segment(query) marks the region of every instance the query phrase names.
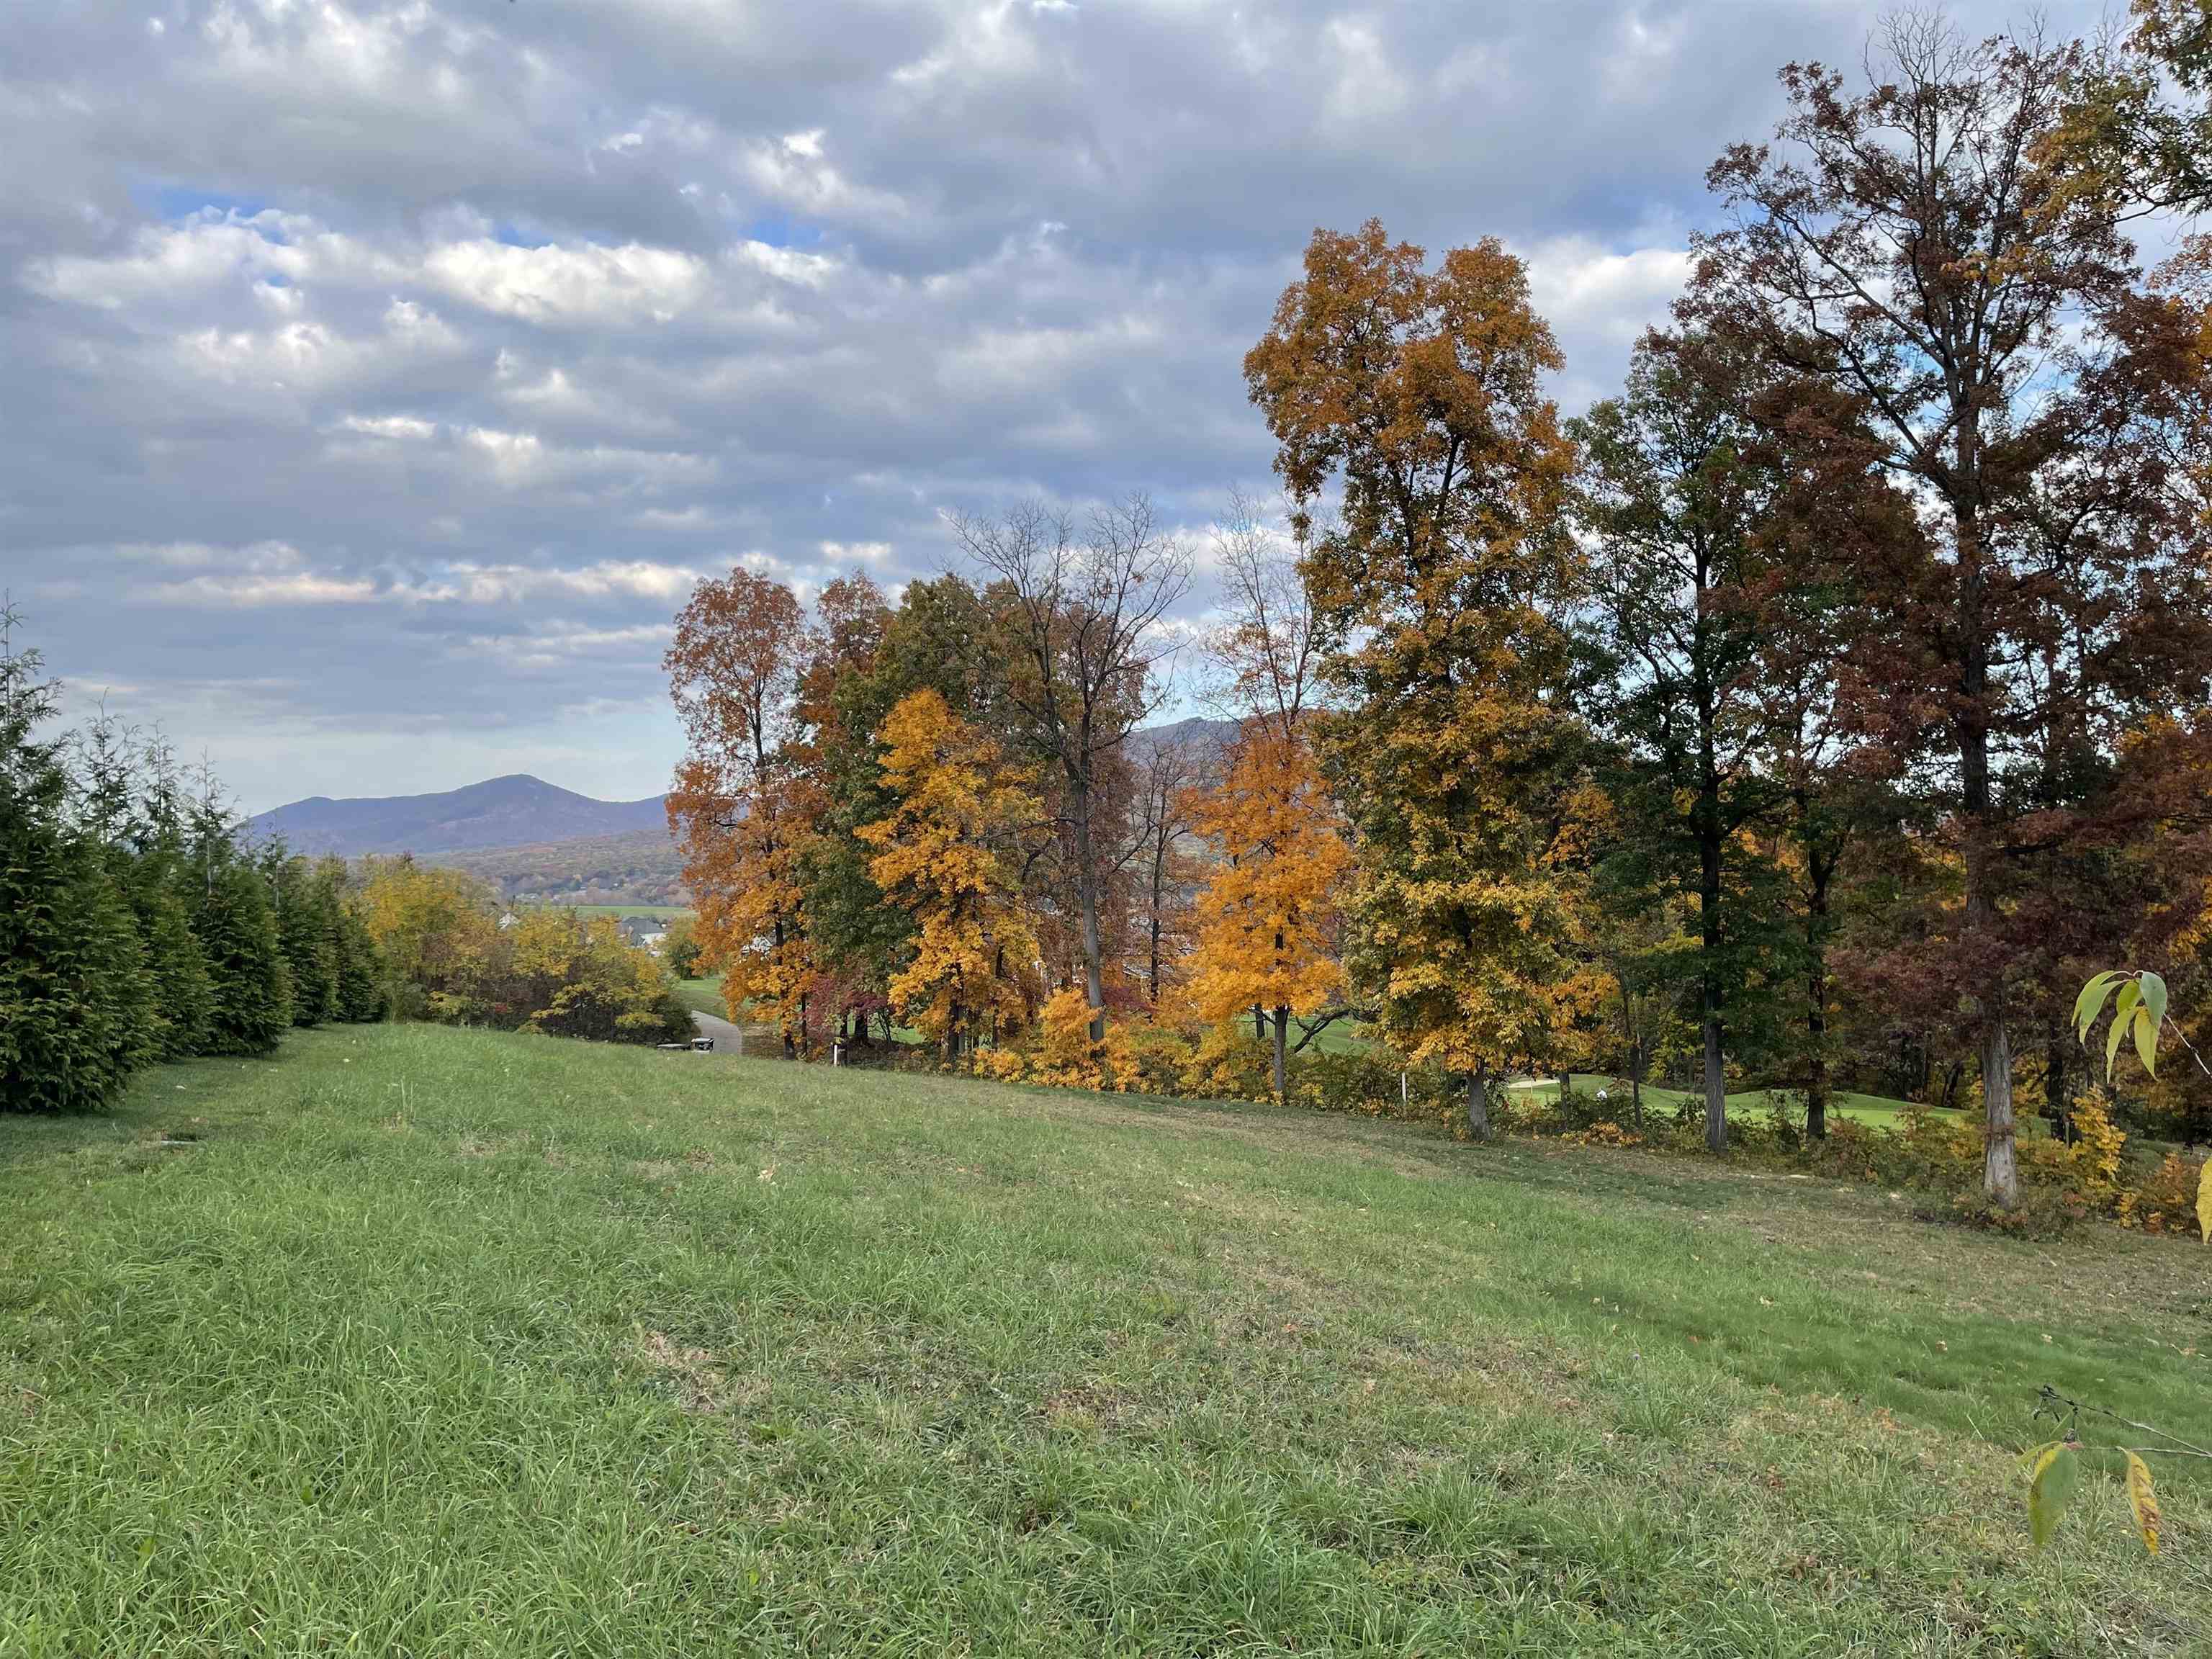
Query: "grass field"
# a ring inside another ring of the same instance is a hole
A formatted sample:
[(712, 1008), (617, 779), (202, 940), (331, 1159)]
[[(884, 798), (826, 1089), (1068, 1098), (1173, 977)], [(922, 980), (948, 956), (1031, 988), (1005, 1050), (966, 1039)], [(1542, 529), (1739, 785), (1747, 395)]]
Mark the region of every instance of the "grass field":
[(579, 905), (557, 904), (552, 908), (572, 909), (583, 915), (605, 915), (617, 918), (649, 917), (668, 920), (694, 915), (693, 908), (684, 905), (632, 904)]
[(2203, 1439), (2212, 1381), (2212, 1297), (2203, 1249), (2112, 1233), (2038, 1244), (1914, 1222), (1891, 1197), (1697, 1164), (1528, 1145), (1468, 1148), (1402, 1127), (1254, 1108), (1223, 1109), (419, 1026), (296, 1035), (272, 1062), (206, 1061), (144, 1073), (110, 1120), (0, 1120), (0, 1654), (91, 1654), (1955, 1655), (2204, 1654), (2212, 1638), (2212, 1476), (2162, 1461), (2167, 1551), (2145, 1558), (2109, 1475), (2090, 1480), (2049, 1553), (2030, 1551), (2014, 1461), (2044, 1381)]
[(688, 1008), (720, 1018), (727, 1018), (721, 994), (722, 977), (720, 974), (675, 981), (676, 994)]
[[(1850, 1117), (1872, 1127), (1894, 1128), (1910, 1103), (1895, 1098), (1838, 1091), (1831, 1096), (1831, 1114)], [(1579, 1093), (1608, 1090), (1608, 1104), (1618, 1105), (1621, 1123), (1630, 1122), (1631, 1098), (1627, 1085), (1613, 1078), (1576, 1074), (1571, 1081)], [(1671, 1115), (1685, 1103), (1695, 1101), (1702, 1111), (1703, 1096), (1647, 1083), (1642, 1091), (1645, 1114)], [(1772, 1091), (1756, 1090), (1735, 1092), (1728, 1097), (1730, 1116), (1770, 1115), (1776, 1107)], [(1550, 1101), (1558, 1098), (1557, 1080), (1546, 1079), (1515, 1085), (1516, 1094)], [(2025, 1112), (2020, 1118), (2019, 1131), (2024, 1137), (2043, 1133), (2042, 1120)], [(1955, 1109), (1934, 1109), (1939, 1116), (1960, 1116)], [(1802, 1116), (1802, 1103), (1797, 1103), (1798, 1115)]]

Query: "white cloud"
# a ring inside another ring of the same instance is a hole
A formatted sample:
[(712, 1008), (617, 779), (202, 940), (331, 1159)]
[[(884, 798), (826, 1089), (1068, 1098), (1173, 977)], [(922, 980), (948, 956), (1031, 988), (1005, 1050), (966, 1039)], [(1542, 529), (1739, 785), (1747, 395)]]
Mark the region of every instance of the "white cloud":
[(706, 288), (707, 269), (701, 258), (678, 251), (631, 244), (612, 247), (592, 244), (526, 247), (480, 240), (447, 244), (430, 250), (422, 263), (425, 279), (455, 297), (489, 311), (539, 323), (608, 326), (645, 322), (666, 323), (700, 299)]

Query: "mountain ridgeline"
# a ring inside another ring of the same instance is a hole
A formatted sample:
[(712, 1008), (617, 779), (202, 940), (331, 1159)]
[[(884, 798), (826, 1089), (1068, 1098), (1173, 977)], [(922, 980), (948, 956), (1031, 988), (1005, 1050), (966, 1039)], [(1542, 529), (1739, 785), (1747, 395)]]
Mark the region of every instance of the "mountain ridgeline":
[(249, 820), (249, 832), (257, 838), (281, 837), (297, 852), (351, 858), (411, 853), (420, 857), (654, 831), (665, 837), (666, 822), (661, 797), (619, 803), (594, 799), (526, 775), (510, 775), (444, 793), (410, 796), (337, 799), (317, 797), (278, 807)]
[[(509, 901), (595, 904), (666, 904), (689, 902), (681, 884), (681, 856), (669, 833), (662, 798), (609, 802), (574, 793), (527, 775), (511, 775), (451, 791), (419, 795), (335, 799), (319, 796), (278, 807), (249, 819), (249, 839), (281, 838), (297, 853), (354, 858), (410, 854), (424, 861), (462, 868), (488, 882)], [(1130, 759), (1139, 765), (1158, 747), (1179, 743), (1213, 755), (1234, 735), (1234, 722), (1194, 718), (1131, 733)]]

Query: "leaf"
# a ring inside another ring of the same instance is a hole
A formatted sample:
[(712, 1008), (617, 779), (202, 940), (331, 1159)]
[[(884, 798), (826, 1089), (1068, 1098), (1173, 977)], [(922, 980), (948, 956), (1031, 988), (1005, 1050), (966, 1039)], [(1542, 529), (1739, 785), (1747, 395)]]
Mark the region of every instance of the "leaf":
[(2037, 1461), (2031, 1483), (2029, 1508), (2033, 1541), (2039, 1549), (2047, 1545), (2054, 1532), (2062, 1511), (2072, 1494), (2078, 1479), (2078, 1464), (2072, 1443), (2061, 1443), (2047, 1447)]
[(2201, 1171), (2196, 1209), (2201, 1234), (2207, 1245), (2212, 1245), (2212, 1158), (2209, 1158)]
[(2126, 1450), (2128, 1492), (2138, 1532), (2142, 1539), (2148, 1553), (2158, 1554), (2160, 1514), (2148, 1468), (2142, 1458), (2132, 1450)]
[(2148, 1012), (2154, 1033), (2163, 1027), (2168, 1000), (2167, 988), (2161, 976), (2146, 969), (2140, 975), (2142, 991), (2142, 1006)]
[(2086, 1044), (2087, 1033), (2115, 984), (2126, 976), (2119, 972), (2106, 970), (2094, 976), (2083, 986), (2075, 1006), (2073, 1017), (2079, 1039)]
[(2152, 1021), (2148, 1006), (2139, 1005), (2135, 1011), (2132, 1024), (2136, 1048), (2147, 1073), (2155, 1077), (2157, 1028)]
[(2143, 989), (2139, 980), (2130, 978), (2121, 988), (2113, 1002), (2114, 1018), (2124, 1024), (2128, 1020), (2132, 1011), (2141, 1000)]
[(2106, 1074), (2108, 1083), (2112, 1079), (2116, 1061), (2117, 1053), (2126, 1032), (2128, 1022), (2123, 1015), (2116, 1012), (2108, 1033), (2106, 1043)]

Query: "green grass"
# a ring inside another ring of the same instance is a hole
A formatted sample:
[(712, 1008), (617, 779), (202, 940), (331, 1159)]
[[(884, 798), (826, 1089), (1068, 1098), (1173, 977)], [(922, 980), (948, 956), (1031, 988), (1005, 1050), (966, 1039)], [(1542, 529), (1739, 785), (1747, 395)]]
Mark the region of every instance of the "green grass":
[[(1894, 1128), (1911, 1103), (1894, 1098), (1849, 1091), (1836, 1091), (1831, 1095), (1831, 1114), (1850, 1117), (1874, 1127)], [(1647, 1083), (1641, 1091), (1646, 1114), (1671, 1115), (1684, 1103), (1695, 1101), (1702, 1110), (1703, 1095)], [(1631, 1095), (1626, 1084), (1612, 1077), (1575, 1074), (1573, 1081), (1577, 1092), (1595, 1093), (1600, 1087), (1609, 1091), (1608, 1104), (1618, 1104), (1622, 1123), (1629, 1122)], [(1776, 1106), (1776, 1091), (1763, 1089), (1733, 1092), (1727, 1097), (1731, 1115), (1771, 1115)], [(1559, 1094), (1555, 1079), (1515, 1086), (1516, 1097), (1554, 1101)], [(2042, 1132), (2041, 1120), (2023, 1114), (2020, 1122), (2020, 1133), (2031, 1136)], [(1938, 1115), (1952, 1117), (1961, 1115), (1955, 1109), (1930, 1109)], [(1791, 1102), (1802, 1117), (1802, 1101)]]
[(676, 994), (687, 1007), (696, 1012), (702, 1012), (718, 1018), (727, 1018), (721, 990), (723, 975), (718, 975), (675, 981)]
[(146, 1073), (110, 1120), (0, 1120), (0, 1654), (59, 1655), (1229, 1654), (2202, 1655), (2212, 1601), (2212, 1477), (2162, 1461), (2167, 1552), (2145, 1558), (2108, 1474), (2089, 1480), (2051, 1553), (2029, 1549), (2014, 1460), (2043, 1381), (2202, 1439), (2212, 1376), (2205, 1251), (2112, 1232), (2040, 1244), (1920, 1224), (1888, 1195), (1683, 1161), (1516, 1144), (1480, 1149), (1365, 1120), (1110, 1098), (424, 1027), (305, 1033), (273, 1062), (208, 1061)]

